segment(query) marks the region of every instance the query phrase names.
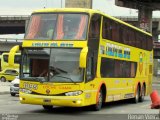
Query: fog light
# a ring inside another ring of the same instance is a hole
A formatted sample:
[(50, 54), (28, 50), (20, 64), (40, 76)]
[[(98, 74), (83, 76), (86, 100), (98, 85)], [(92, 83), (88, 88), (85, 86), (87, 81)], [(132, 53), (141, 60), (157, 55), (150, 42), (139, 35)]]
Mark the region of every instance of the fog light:
[(20, 101), (22, 101), (24, 99), (21, 97), (19, 97)]
[(20, 101), (25, 100), (25, 98), (19, 97)]
[(76, 103), (77, 104), (81, 104), (82, 101), (81, 100), (77, 100)]

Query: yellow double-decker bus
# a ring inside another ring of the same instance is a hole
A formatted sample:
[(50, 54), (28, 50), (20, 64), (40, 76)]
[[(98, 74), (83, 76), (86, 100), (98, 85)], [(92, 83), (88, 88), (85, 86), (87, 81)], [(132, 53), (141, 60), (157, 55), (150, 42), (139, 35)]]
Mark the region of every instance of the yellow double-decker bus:
[(133, 26), (99, 11), (88, 9), (76, 9), (66, 8), (64, 9), (45, 9), (36, 11), (32, 14), (21, 49), (22, 56), (20, 70), (20, 102), (24, 104), (31, 104), (42, 105), (46, 109), (52, 109), (53, 106), (70, 106), (74, 107), (91, 106), (96, 110), (100, 110), (104, 102), (116, 101), (126, 99), (130, 99), (136, 103), (144, 100), (144, 96), (148, 95), (151, 91), (153, 61), (152, 44), (152, 35)]
[(10, 51), (8, 52), (6, 52), (2, 53), (1, 58), (1, 70), (4, 70), (8, 68), (15, 69), (19, 69), (19, 66), (21, 57), (21, 53), (19, 51), (19, 46), (17, 45), (13, 47), (12, 47)]

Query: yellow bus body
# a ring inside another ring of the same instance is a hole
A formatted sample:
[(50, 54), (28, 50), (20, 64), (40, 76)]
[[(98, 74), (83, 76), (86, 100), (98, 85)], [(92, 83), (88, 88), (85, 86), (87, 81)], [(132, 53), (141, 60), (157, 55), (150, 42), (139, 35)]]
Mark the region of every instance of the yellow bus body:
[[(146, 95), (150, 94), (152, 90), (152, 78), (153, 56), (153, 51), (149, 51), (130, 46), (120, 43), (102, 38), (102, 34), (100, 34), (100, 41), (99, 45), (98, 56), (96, 77), (92, 81), (85, 83), (86, 82), (76, 83), (51, 83), (45, 82), (43, 83), (24, 80), (20, 80), (20, 102), (26, 104), (48, 105), (63, 106), (69, 106), (78, 107), (91, 105), (96, 104), (98, 97), (98, 93), (102, 85), (106, 90), (105, 102), (109, 102), (114, 101), (132, 98), (135, 98), (138, 85), (140, 85), (140, 90), (144, 84), (146, 88)], [(104, 57), (126, 61), (132, 61), (137, 63), (137, 70), (135, 78), (102, 78), (100, 72), (101, 61), (101, 57)], [(56, 47), (61, 47), (61, 44), (72, 44), (72, 48), (83, 48), (87, 47), (87, 41), (66, 41), (40, 40), (31, 40), (24, 40), (21, 48), (33, 48), (44, 47), (48, 48), (53, 47), (56, 43)], [(124, 22), (110, 16), (102, 13), (98, 11), (87, 9), (78, 9), (75, 8), (71, 9), (45, 9), (36, 11), (33, 13), (48, 13), (57, 12), (68, 13), (66, 12), (73, 13), (79, 12), (84, 13), (88, 13), (90, 16), (95, 13), (105, 16), (126, 26), (128, 26), (146, 35), (151, 36), (150, 34)], [(112, 46), (116, 46), (121, 47), (123, 55), (126, 48), (130, 49), (130, 58), (120, 58), (115, 56), (111, 56), (100, 52), (104, 46), (106, 49), (108, 44)], [(82, 94), (75, 96), (57, 95), (63, 93), (71, 92), (73, 91), (82, 91)], [(140, 53), (143, 53), (144, 60), (143, 63), (139, 63)], [(35, 94), (30, 94), (30, 92), (37, 93)], [(141, 67), (144, 66), (141, 71)]]
[(15, 58), (16, 56), (20, 56), (21, 54), (19, 52), (19, 45), (15, 45), (17, 46), (13, 46), (10, 50), (9, 52), (2, 53), (1, 58), (1, 70), (3, 70), (7, 68), (18, 69), (19, 69), (19, 63), (15, 63)]
[[(7, 69), (7, 68), (19, 69), (19, 64), (18, 63), (14, 63), (14, 58), (11, 58), (10, 61), (12, 61), (13, 62), (13, 64), (9, 64), (9, 62), (6, 62), (4, 61), (4, 56), (6, 56), (6, 55), (9, 56), (9, 53), (3, 53), (1, 57), (1, 67), (3, 71), (4, 69)], [(14, 53), (14, 54), (12, 54), (12, 55), (14, 55), (14, 56), (17, 55), (17, 56), (20, 56), (20, 53)], [(10, 55), (11, 55), (11, 54)]]

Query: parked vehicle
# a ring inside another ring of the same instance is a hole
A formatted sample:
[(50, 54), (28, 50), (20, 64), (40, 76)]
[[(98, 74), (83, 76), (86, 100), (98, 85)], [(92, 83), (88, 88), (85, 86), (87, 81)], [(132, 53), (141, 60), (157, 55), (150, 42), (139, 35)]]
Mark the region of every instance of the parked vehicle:
[(14, 80), (17, 75), (19, 74), (17, 70), (15, 69), (7, 68), (9, 69), (2, 70), (0, 73), (0, 80), (3, 82), (10, 81)]
[(19, 76), (15, 76), (17, 77), (11, 82), (10, 91), (11, 96), (16, 96), (14, 95), (19, 94), (19, 82), (20, 84)]

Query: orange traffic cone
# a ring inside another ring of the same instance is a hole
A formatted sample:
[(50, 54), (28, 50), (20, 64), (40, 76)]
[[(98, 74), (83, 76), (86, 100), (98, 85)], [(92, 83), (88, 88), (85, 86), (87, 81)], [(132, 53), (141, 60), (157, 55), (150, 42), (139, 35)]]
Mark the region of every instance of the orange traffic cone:
[(153, 108), (158, 109), (160, 108), (160, 99), (158, 95), (158, 92), (155, 90), (150, 94), (151, 102), (152, 100), (151, 109), (155, 109)]

